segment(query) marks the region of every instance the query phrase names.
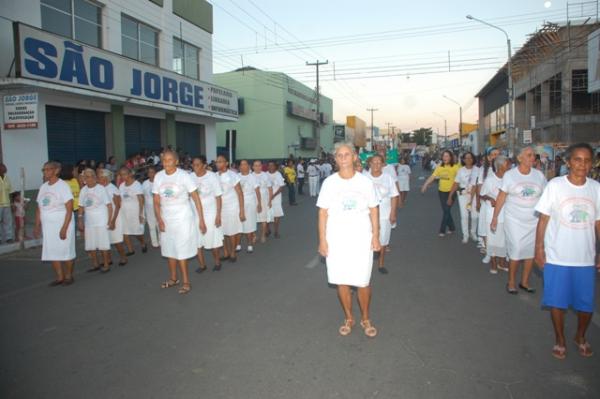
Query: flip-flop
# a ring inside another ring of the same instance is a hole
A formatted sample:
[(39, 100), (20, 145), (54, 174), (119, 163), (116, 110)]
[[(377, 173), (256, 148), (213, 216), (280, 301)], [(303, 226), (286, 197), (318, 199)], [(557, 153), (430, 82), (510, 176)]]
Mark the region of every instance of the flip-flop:
[(350, 334), (355, 323), (354, 320), (350, 319), (344, 319), (344, 324), (340, 327), (338, 331), (340, 335), (345, 336), (349, 335)]
[(536, 291), (536, 289), (531, 287), (527, 287), (520, 283), (519, 285), (518, 285), (520, 289), (525, 291), (531, 294), (534, 294)]
[(507, 283), (506, 288), (507, 293), (511, 294), (512, 295), (517, 295), (518, 293), (517, 289), (513, 288), (512, 287), (511, 289)]
[(574, 341), (574, 342), (578, 349), (579, 354), (583, 357), (589, 357), (593, 356), (594, 352), (592, 350), (591, 346), (587, 341), (583, 343), (580, 343), (576, 341)]
[(563, 360), (566, 358), (566, 348), (557, 344), (553, 346), (552, 352), (552, 356), (556, 358), (556, 359)]

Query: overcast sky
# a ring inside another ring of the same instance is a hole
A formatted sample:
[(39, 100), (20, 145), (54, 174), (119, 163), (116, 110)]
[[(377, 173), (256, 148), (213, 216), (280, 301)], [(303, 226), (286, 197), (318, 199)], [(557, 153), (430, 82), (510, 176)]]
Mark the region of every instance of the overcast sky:
[[(485, 1), (477, 0), (430, 1), (378, 0), (363, 1), (349, 0), (211, 0), (214, 7), (214, 71), (218, 73), (240, 67), (242, 63), (264, 69), (284, 72), (311, 87), (315, 87), (315, 69), (304, 65), (306, 61), (328, 60), (330, 64), (322, 67), (322, 93), (333, 99), (335, 121), (344, 123), (346, 115), (357, 115), (369, 122), (370, 116), (366, 109), (371, 107), (380, 109), (375, 114), (375, 126), (385, 128), (387, 121), (404, 131), (422, 127), (431, 127), (443, 134), (443, 118), (433, 114), (437, 113), (447, 118), (449, 134), (458, 129), (458, 106), (442, 97), (446, 94), (464, 106), (464, 122), (477, 122), (477, 104), (473, 96), (507, 60), (506, 38), (501, 32), (465, 18), (469, 14), (504, 28), (511, 38), (513, 53), (546, 21), (565, 22), (567, 13), (567, 1), (521, 0)], [(592, 3), (575, 6), (571, 0), (568, 14), (576, 17), (582, 14), (595, 17), (596, 5)]]

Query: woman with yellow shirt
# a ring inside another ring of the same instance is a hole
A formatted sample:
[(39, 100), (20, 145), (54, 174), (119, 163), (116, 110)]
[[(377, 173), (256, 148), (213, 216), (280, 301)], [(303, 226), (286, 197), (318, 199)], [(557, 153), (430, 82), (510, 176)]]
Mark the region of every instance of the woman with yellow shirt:
[(452, 205), (448, 205), (448, 199), (458, 171), (461, 165), (454, 163), (454, 155), (450, 150), (445, 150), (442, 154), (442, 163), (437, 167), (435, 169), (430, 177), (426, 181), (421, 190), (423, 194), (435, 179), (439, 180), (438, 191), (441, 206), (443, 214), (439, 232), (439, 236), (444, 237), (446, 233), (450, 234), (454, 232), (456, 229), (451, 213)]
[(77, 224), (77, 216), (79, 208), (79, 197), (81, 186), (79, 180), (79, 172), (78, 167), (71, 165), (65, 165), (61, 170), (60, 178), (67, 183), (70, 189), (73, 196), (73, 217), (76, 226)]

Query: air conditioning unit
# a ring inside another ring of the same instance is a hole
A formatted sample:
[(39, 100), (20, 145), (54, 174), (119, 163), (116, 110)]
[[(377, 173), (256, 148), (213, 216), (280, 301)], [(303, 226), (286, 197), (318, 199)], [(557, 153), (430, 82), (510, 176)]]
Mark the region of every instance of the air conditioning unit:
[(313, 138), (306, 137), (302, 137), (300, 141), (300, 148), (303, 150), (315, 150), (316, 148), (316, 140)]

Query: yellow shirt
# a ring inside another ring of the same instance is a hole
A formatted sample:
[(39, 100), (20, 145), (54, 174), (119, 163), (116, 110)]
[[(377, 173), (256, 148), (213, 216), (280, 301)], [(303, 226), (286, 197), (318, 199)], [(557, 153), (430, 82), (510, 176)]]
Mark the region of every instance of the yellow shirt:
[(77, 179), (74, 178), (70, 180), (65, 180), (65, 181), (69, 186), (71, 190), (74, 199), (73, 202), (73, 211), (77, 211), (79, 207), (79, 199), (80, 187)]
[(4, 178), (0, 177), (0, 207), (10, 207), (10, 194), (12, 191), (12, 186), (9, 178), (8, 175), (5, 175)]
[(450, 192), (456, 176), (460, 166), (459, 164), (454, 164), (454, 166), (443, 166), (441, 165), (436, 168), (433, 173), (433, 176), (437, 177), (439, 181), (439, 191), (444, 192)]
[(294, 169), (286, 166), (284, 169), (284, 173), (286, 176), (287, 182), (294, 184), (296, 181), (296, 173)]

